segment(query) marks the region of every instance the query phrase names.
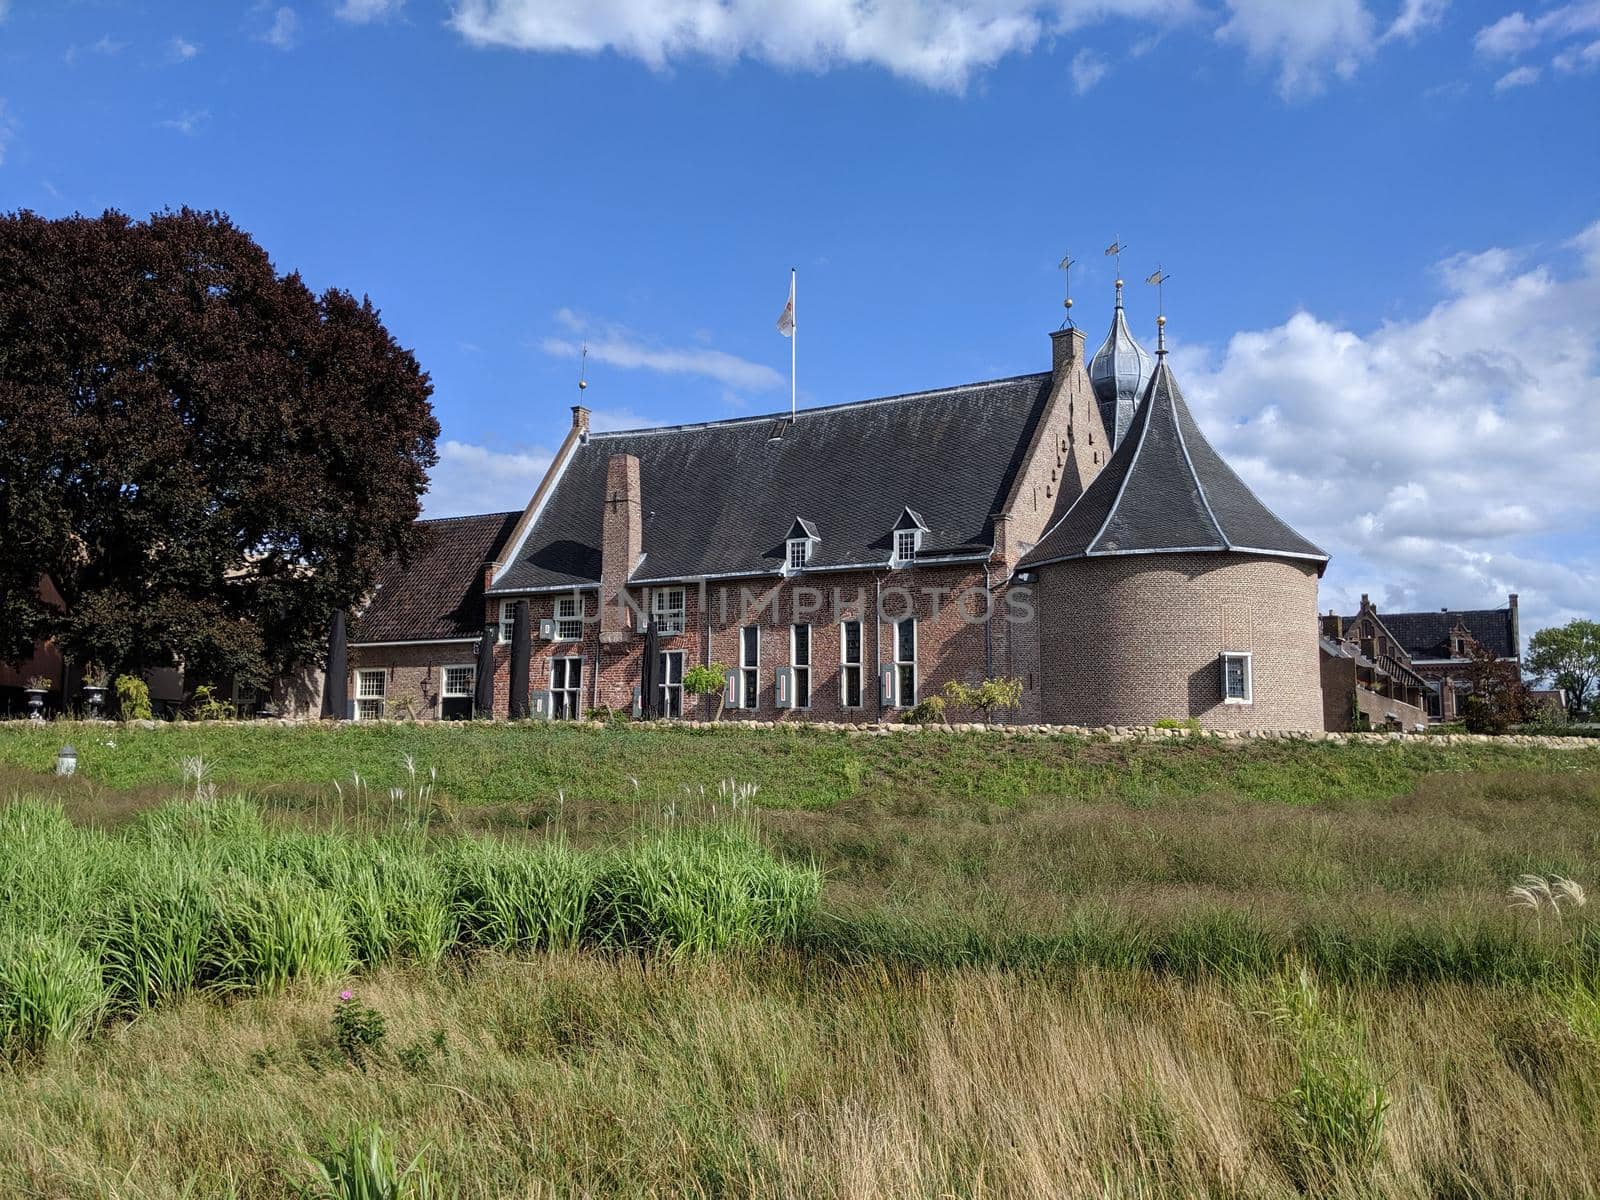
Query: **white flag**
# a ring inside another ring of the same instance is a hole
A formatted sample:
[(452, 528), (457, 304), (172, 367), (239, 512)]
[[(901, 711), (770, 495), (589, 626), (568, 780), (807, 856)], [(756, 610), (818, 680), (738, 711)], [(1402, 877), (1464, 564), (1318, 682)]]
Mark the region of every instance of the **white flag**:
[(776, 327), (784, 337), (793, 337), (795, 329), (795, 282), (792, 275), (790, 292), (785, 306), (776, 323)]

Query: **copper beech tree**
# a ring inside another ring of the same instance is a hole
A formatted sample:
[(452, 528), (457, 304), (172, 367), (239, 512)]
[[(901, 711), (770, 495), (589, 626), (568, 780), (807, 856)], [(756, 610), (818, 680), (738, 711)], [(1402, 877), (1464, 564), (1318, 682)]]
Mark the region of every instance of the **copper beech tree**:
[[(26, 212), (0, 216), (0, 659), (24, 658), (37, 638), (54, 637), (72, 658), (118, 672), (182, 663), (196, 679), (233, 676), (254, 682), (317, 657), (332, 609), (352, 605), (366, 592), (383, 557), (406, 552), (436, 452), (430, 379), (385, 328), (371, 302), (336, 289), (315, 295), (297, 274), (279, 275), (262, 247), (221, 213), (183, 210), (135, 221), (119, 213), (51, 220)], [(61, 595), (60, 606), (41, 599), (40, 581), (47, 578)]]

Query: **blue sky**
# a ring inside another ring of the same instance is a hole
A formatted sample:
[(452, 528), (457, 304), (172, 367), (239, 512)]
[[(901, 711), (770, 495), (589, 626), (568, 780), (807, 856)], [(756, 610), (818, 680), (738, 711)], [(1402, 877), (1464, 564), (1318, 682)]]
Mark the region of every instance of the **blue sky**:
[(1138, 280), (1163, 263), (1175, 365), (1208, 433), (1271, 503), (1334, 553), (1323, 602), (1345, 606), (1364, 590), (1390, 606), (1486, 605), (1517, 589), (1533, 625), (1600, 607), (1600, 4), (1379, 0), (828, 0), (297, 0), (291, 4), (0, 0), (0, 205), (53, 215), (115, 207), (136, 214), (178, 204), (224, 209), (311, 284), (368, 293), (433, 376), (444, 438), (430, 513), (520, 507), (569, 421), (581, 342), (591, 345), (589, 403), (610, 427), (774, 410), (787, 404), (788, 344), (773, 329), (792, 264), (800, 270), (800, 403), (829, 403), (1043, 369), (1060, 311), (1062, 253), (1074, 254), (1075, 315), (1096, 344), (1109, 318), (1111, 264), (1099, 251), (1120, 234), (1135, 330), (1153, 332), (1154, 299)]

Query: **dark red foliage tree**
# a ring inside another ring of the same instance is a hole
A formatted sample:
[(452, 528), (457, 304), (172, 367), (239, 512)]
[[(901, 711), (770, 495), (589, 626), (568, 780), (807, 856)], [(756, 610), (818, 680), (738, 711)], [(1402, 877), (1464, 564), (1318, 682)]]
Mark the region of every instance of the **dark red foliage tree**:
[[(278, 276), (263, 249), (222, 214), (181, 210), (138, 222), (118, 213), (49, 221), (26, 211), (0, 217), (0, 657), (16, 660), (40, 637), (54, 637), (74, 659), (121, 671), (182, 663), (195, 679), (233, 676), (255, 681), (317, 658), (331, 611), (359, 601), (386, 554), (405, 554), (436, 452), (429, 377), (386, 330), (371, 302), (334, 289), (316, 297), (296, 274)], [(37, 581), (47, 574), (65, 599), (64, 610), (40, 602)]]

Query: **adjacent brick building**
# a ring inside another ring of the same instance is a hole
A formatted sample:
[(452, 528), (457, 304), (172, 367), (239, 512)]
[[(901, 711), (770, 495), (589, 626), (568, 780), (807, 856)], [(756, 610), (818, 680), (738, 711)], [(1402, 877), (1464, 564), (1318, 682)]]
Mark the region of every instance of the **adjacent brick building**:
[[(523, 512), (427, 523), (431, 540), (408, 567), (394, 565), (354, 625), (350, 690), (354, 715), (461, 716), (471, 712), (481, 625), (490, 626), (494, 714), (510, 712), (518, 611), (528, 623), (528, 685), (536, 714), (561, 719), (606, 709), (665, 716), (709, 716), (721, 705), (726, 720), (892, 720), (949, 683), (1007, 675), (1024, 683), (1018, 721), (1133, 724), (1191, 716), (1214, 728), (1322, 729), (1315, 590), (1327, 556), (1273, 516), (1213, 451), (1189, 415), (1163, 354), (1152, 360), (1127, 333), (1119, 285), (1112, 328), (1090, 371), (1080, 330), (1054, 332), (1049, 372), (777, 415), (619, 432), (594, 432), (580, 406), (547, 474)], [(683, 675), (695, 664), (721, 665), (721, 693), (700, 700), (682, 693)], [(1114, 447), (1105, 418), (1124, 434)]]

